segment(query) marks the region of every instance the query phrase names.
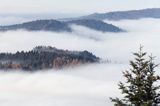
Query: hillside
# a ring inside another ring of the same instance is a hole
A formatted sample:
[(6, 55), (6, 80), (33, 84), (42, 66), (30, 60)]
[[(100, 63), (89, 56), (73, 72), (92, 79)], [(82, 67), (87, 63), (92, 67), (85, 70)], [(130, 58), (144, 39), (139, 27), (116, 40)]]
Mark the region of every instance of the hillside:
[(87, 19), (102, 20), (106, 20), (104, 19), (113, 20), (122, 20), (127, 19), (131, 20), (134, 19), (149, 18), (160, 18), (160, 8), (151, 8), (147, 9), (136, 10), (122, 11), (118, 11), (103, 13), (96, 13), (85, 16), (80, 17), (76, 18), (72, 18), (64, 19), (62, 20), (74, 20), (83, 19)]
[(16, 30), (22, 29), (30, 31), (53, 31), (60, 32), (65, 31), (70, 32), (71, 30), (66, 23), (60, 22), (61, 21), (51, 20), (35, 20), (37, 21), (33, 21), (20, 24), (13, 25), (7, 26), (2, 26), (0, 27), (0, 31)]
[(28, 52), (21, 51), (14, 54), (10, 53), (0, 53), (0, 69), (6, 70), (11, 69), (19, 69), (32, 71), (34, 70), (51, 69), (60, 69), (66, 67), (74, 66), (79, 65), (99, 62), (99, 58), (92, 54), (87, 51), (73, 51), (63, 50), (52, 47), (51, 47), (40, 46), (36, 47), (32, 50)]
[(123, 30), (113, 25), (105, 23), (101, 21), (93, 20), (84, 20), (86, 19), (82, 20), (66, 21), (49, 20), (40, 20), (28, 22), (20, 24), (5, 26), (0, 26), (0, 31), (4, 31), (19, 30), (21, 29), (29, 31), (45, 31), (62, 32), (72, 32), (72, 30), (70, 26), (72, 24), (80, 25), (86, 27), (90, 28), (91, 29), (103, 32), (122, 32)]
[(74, 20), (66, 22), (66, 23), (70, 24), (74, 24), (84, 26), (89, 28), (92, 29), (99, 31), (106, 32), (122, 32), (123, 30), (118, 27), (114, 26), (115, 25), (104, 23), (103, 21), (95, 20), (90, 19), (92, 20), (83, 19), (85, 20)]

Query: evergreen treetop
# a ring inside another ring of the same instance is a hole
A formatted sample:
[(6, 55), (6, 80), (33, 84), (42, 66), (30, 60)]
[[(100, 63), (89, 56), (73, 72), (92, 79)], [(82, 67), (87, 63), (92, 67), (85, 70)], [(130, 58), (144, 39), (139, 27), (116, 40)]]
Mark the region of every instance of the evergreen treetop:
[(119, 88), (124, 96), (122, 99), (116, 98), (115, 99), (111, 98), (111, 101), (115, 103), (115, 106), (160, 106), (160, 96), (159, 92), (160, 86), (155, 85), (155, 81), (156, 82), (160, 80), (160, 77), (157, 75), (155, 75), (155, 68), (159, 66), (158, 65), (154, 63), (154, 58), (153, 56), (149, 56), (148, 60), (146, 57), (147, 53), (142, 51), (142, 48), (144, 47), (141, 46), (138, 52), (133, 54), (135, 57), (136, 58), (132, 61), (130, 61), (130, 65), (131, 67), (128, 72), (128, 70), (123, 72), (123, 75), (126, 80), (126, 84), (125, 84), (121, 82), (118, 84)]

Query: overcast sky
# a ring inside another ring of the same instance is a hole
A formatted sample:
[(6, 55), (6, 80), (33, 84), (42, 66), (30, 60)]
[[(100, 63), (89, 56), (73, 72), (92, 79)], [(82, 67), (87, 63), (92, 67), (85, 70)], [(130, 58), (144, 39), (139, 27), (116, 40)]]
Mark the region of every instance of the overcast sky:
[(105, 12), (117, 10), (127, 10), (136, 9), (147, 8), (160, 7), (160, 0), (0, 0), (0, 14), (17, 13), (17, 14), (21, 13), (25, 14), (23, 13), (78, 13), (83, 14), (87, 13), (100, 12)]

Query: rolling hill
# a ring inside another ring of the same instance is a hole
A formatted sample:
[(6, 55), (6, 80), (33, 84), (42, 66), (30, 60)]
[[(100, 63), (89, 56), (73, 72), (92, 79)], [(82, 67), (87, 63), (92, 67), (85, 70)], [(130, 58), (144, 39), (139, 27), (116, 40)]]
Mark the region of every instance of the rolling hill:
[(102, 21), (95, 20), (91, 19), (92, 20), (87, 19), (86, 21), (86, 19), (82, 19), (82, 20), (64, 21), (50, 20), (38, 20), (24, 23), (20, 24), (5, 26), (0, 26), (0, 31), (4, 31), (19, 30), (21, 29), (29, 31), (45, 31), (62, 32), (72, 32), (72, 28), (69, 26), (73, 24), (83, 26), (97, 31), (106, 32), (122, 32), (123, 30), (118, 27), (114, 26), (115, 25), (105, 23)]

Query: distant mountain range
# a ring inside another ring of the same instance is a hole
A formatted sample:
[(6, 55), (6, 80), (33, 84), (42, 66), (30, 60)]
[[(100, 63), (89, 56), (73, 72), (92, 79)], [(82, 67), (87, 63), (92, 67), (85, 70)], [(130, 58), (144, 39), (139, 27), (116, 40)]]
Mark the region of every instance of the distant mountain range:
[(126, 31), (114, 25), (103, 22), (103, 20), (114, 20), (119, 21), (117, 20), (133, 19), (150, 18), (160, 18), (160, 8), (152, 8), (150, 9), (135, 10), (125, 11), (120, 11), (104, 13), (96, 13), (86, 16), (84, 16), (76, 18), (71, 18), (52, 20), (38, 20), (24, 23), (20, 24), (5, 26), (0, 26), (0, 31), (4, 31), (17, 30), (22, 29), (30, 31), (46, 31), (63, 32), (71, 32), (73, 31), (71, 27), (72, 24), (78, 25), (92, 29), (97, 31), (106, 32), (122, 32)]
[(61, 19), (59, 20), (64, 20), (66, 21), (71, 20), (86, 19), (102, 20), (107, 20), (105, 19), (112, 20), (121, 20), (130, 19), (128, 20), (134, 19), (149, 18), (160, 18), (160, 8), (151, 8), (147, 9), (137, 10), (123, 11), (119, 11), (104, 13), (96, 13), (89, 15), (76, 18), (71, 18)]
[(66, 21), (49, 20), (40, 20), (28, 22), (20, 24), (5, 26), (0, 26), (0, 31), (4, 31), (17, 30), (22, 29), (30, 31), (46, 31), (63, 32), (72, 32), (72, 30), (71, 25), (73, 24), (82, 26), (95, 30), (103, 32), (122, 32), (123, 30), (118, 27), (114, 26), (115, 25), (105, 23), (102, 21), (90, 19), (84, 19), (80, 20)]
[(97, 63), (101, 60), (100, 59), (91, 53), (87, 51), (71, 51), (58, 49), (53, 47), (39, 46), (37, 47), (36, 47), (32, 50), (28, 52), (21, 51), (14, 54), (10, 53), (0, 53), (0, 69), (5, 70), (19, 69), (28, 71), (32, 71), (46, 69), (60, 69), (65, 67), (69, 67), (79, 65), (93, 63)]

